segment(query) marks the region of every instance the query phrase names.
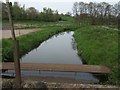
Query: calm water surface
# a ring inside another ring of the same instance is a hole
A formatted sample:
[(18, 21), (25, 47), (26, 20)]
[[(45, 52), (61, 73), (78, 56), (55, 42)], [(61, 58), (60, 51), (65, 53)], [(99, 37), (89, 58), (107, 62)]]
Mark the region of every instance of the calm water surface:
[(81, 58), (77, 55), (77, 52), (76, 43), (73, 37), (74, 32), (64, 32), (60, 34), (54, 36), (48, 40), (44, 42), (37, 48), (33, 50), (21, 58), (21, 62), (24, 63), (28, 62), (31, 63), (46, 63), (61, 64), (82, 64)]
[[(21, 63), (43, 63), (60, 64), (83, 64), (81, 59), (77, 54), (77, 48), (76, 43), (73, 36), (74, 32), (64, 32), (54, 36), (46, 41), (45, 41), (37, 48), (31, 51), (27, 54), (22, 57), (21, 59)], [(57, 77), (61, 77), (72, 78), (90, 83), (98, 83), (99, 81), (99, 80), (95, 78), (92, 74), (88, 73), (77, 73), (75, 76), (75, 73), (71, 72), (56, 72), (42, 71), (38, 72), (40, 71), (22, 71), (22, 76), (42, 76)], [(14, 71), (12, 70), (10, 70), (6, 73), (14, 74)]]

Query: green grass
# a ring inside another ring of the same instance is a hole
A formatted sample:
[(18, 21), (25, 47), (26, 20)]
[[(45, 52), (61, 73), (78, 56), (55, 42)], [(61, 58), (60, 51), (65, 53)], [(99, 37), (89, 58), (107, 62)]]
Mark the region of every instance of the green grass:
[[(67, 17), (67, 19), (65, 20), (68, 20), (70, 18), (70, 20), (68, 21), (63, 21), (51, 22), (42, 22), (38, 21), (26, 20), (22, 20), (14, 21), (14, 26), (18, 25), (22, 26), (20, 25), (24, 25), (21, 27), (16, 27), (16, 30), (22, 29), (20, 30), (24, 29), (22, 30), (27, 29), (25, 30), (35, 29), (42, 28), (50, 26), (62, 26), (63, 27), (72, 25), (73, 27), (74, 25), (77, 26), (75, 25), (76, 23), (75, 24), (72, 17), (71, 17), (66, 16), (66, 17), (64, 15), (65, 19)], [(9, 25), (9, 21), (7, 20), (3, 20), (2, 23), (3, 26), (5, 26)]]
[(74, 18), (70, 16), (63, 16), (61, 17), (63, 21), (67, 21), (71, 22), (74, 21)]
[[(52, 22), (47, 23), (47, 22), (26, 21), (18, 21), (14, 23), (18, 24), (31, 24), (38, 25), (40, 29), (44, 29), (41, 31), (35, 32), (30, 34), (21, 36), (18, 38), (20, 47), (20, 57), (27, 53), (33, 49), (37, 47), (44, 41), (48, 39), (54, 35), (64, 31), (71, 31), (71, 30), (75, 31), (75, 32), (74, 36), (77, 43), (78, 51), (78, 55), (81, 56), (84, 61), (88, 63), (86, 64), (104, 65), (109, 67), (112, 69), (112, 73), (109, 76), (109, 80), (107, 81), (111, 84), (115, 84), (118, 78), (117, 79), (119, 73), (116, 71), (120, 68), (117, 67), (118, 53), (118, 32), (111, 29), (106, 29), (102, 27), (98, 26), (93, 26), (82, 24), (81, 25), (81, 26), (76, 25), (71, 19), (70, 21)], [(12, 52), (13, 54), (13, 49), (12, 40), (10, 39), (3, 39), (2, 42), (2, 61), (13, 61), (13, 57)], [(67, 19), (70, 17), (65, 17), (63, 18)], [(27, 27), (26, 29), (28, 29)]]
[(112, 73), (109, 76), (109, 81), (107, 82), (114, 84), (115, 84), (118, 78), (118, 71), (117, 73), (118, 67), (117, 68), (118, 58), (118, 33), (117, 31), (107, 30), (106, 30), (103, 28), (95, 26), (87, 26), (82, 28), (81, 28), (75, 31), (75, 39), (77, 43), (78, 49), (78, 55), (82, 57), (84, 61), (88, 63), (86, 64), (102, 65), (108, 66), (108, 67), (112, 69)]
[[(32, 50), (33, 49), (37, 47), (44, 41), (48, 39), (52, 36), (61, 32), (66, 31), (75, 30), (79, 27), (78, 26), (74, 26), (73, 28), (73, 26), (69, 27), (69, 26), (64, 27), (60, 26), (48, 26), (41, 29), (45, 29), (44, 30), (35, 32), (25, 35), (21, 36), (17, 38), (19, 40), (20, 56), (21, 57), (25, 54)], [(13, 61), (13, 48), (12, 39), (3, 39), (2, 42), (2, 47), (3, 45), (2, 50), (3, 48), (2, 53), (2, 61)]]
[(109, 27), (114, 29), (118, 29), (118, 25), (109, 25)]

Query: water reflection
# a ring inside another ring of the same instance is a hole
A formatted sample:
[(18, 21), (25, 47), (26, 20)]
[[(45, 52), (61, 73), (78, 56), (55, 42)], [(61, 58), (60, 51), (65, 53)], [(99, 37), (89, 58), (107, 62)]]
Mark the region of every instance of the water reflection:
[(65, 32), (55, 35), (51, 38), (42, 43), (39, 47), (33, 50), (24, 56), (22, 58), (22, 63), (28, 62), (31, 63), (46, 63), (61, 64), (82, 64), (81, 58), (78, 56), (76, 52), (77, 52), (77, 48), (76, 43), (73, 36), (74, 32)]
[[(23, 60), (20, 62), (25, 63), (44, 63), (61, 64), (82, 64), (82, 60), (81, 59), (77, 54), (77, 45), (73, 36), (74, 32), (65, 32), (55, 35), (51, 38), (42, 43), (39, 47), (33, 50), (21, 58)], [(74, 73), (70, 72), (71, 73), (65, 72), (48, 72), (42, 71), (42, 72), (40, 75), (39, 73), (35, 71), (30, 71), (32, 72), (25, 71), (27, 72), (22, 72), (22, 73), (24, 76), (29, 75), (31, 74), (29, 73), (33, 73), (30, 75), (35, 76), (46, 76), (61, 77), (65, 77), (79, 79), (83, 81), (91, 82), (92, 81), (96, 83), (97, 82), (99, 82), (99, 80), (95, 78), (92, 74), (88, 73), (77, 73), (77, 74), (74, 78)]]
[(74, 39), (73, 38), (71, 43), (73, 50), (77, 50), (77, 45)]
[[(27, 76), (28, 77), (35, 76), (39, 77), (37, 76), (48, 77), (60, 77), (69, 78), (77, 80), (79, 80), (84, 83), (97, 83), (100, 81), (98, 79), (94, 78), (94, 76), (92, 74), (88, 73), (81, 73), (77, 72), (79, 73), (69, 72), (56, 72), (42, 71), (29, 71), (23, 70), (25, 71), (21, 71), (21, 76), (24, 77), (22, 76), (26, 77)], [(9, 74), (9, 76), (15, 76), (15, 71), (13, 70), (9, 70), (3, 73), (5, 74)]]

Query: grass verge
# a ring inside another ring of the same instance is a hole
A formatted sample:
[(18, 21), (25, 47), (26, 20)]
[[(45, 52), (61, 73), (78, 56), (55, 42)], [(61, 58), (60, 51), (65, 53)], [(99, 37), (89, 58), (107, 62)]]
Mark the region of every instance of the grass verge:
[(113, 30), (110, 30), (103, 28), (95, 26), (87, 26), (82, 28), (81, 28), (75, 31), (75, 39), (77, 43), (78, 49), (78, 55), (82, 57), (84, 61), (88, 63), (86, 64), (102, 65), (104, 65), (110, 67), (112, 69), (112, 73), (109, 75), (109, 79), (108, 82), (112, 84), (116, 84), (116, 81), (118, 81), (118, 75), (120, 75), (120, 73), (118, 73), (118, 65), (117, 67), (118, 61), (118, 32)]

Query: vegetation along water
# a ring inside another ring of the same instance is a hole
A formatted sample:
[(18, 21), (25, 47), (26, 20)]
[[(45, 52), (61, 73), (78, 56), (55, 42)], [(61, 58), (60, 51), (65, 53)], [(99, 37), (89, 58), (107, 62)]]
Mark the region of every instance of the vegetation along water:
[[(96, 6), (103, 8), (103, 9), (92, 7), (93, 5), (94, 7), (94, 3), (90, 3), (86, 5), (93, 8), (87, 8), (85, 9), (83, 8), (85, 4), (82, 2), (75, 2), (73, 5), (73, 9), (74, 15), (73, 17), (70, 13), (64, 14), (60, 14), (56, 11), (51, 10), (53, 9), (48, 8), (44, 8), (42, 13), (37, 12), (35, 8), (30, 8), (26, 10), (25, 10), (16, 3), (15, 4), (11, 6), (13, 11), (13, 18), (16, 26), (18, 24), (25, 26), (23, 28), (19, 27), (16, 29), (27, 29), (36, 28), (39, 30), (36, 32), (32, 33), (18, 37), (17, 38), (19, 41), (20, 54), (20, 58), (27, 53), (37, 47), (44, 41), (48, 39), (54, 35), (65, 31), (74, 31), (74, 37), (77, 43), (78, 54), (82, 59), (82, 60), (88, 64), (100, 65), (104, 65), (109, 67), (112, 71), (112, 73), (108, 75), (108, 79), (105, 83), (111, 84), (115, 84), (118, 83), (119, 85), (120, 77), (120, 68), (118, 65), (118, 56), (119, 58), (118, 48), (119, 44), (118, 43), (119, 31), (117, 28), (118, 21), (116, 21), (120, 18), (117, 16), (119, 12), (113, 13), (108, 10), (110, 10), (114, 11), (115, 10), (109, 8), (113, 6), (108, 4), (103, 2), (104, 3), (96, 3)], [(11, 38), (9, 39), (2, 39), (2, 57), (1, 62), (8, 62), (13, 61), (13, 53), (12, 55), (13, 49), (12, 40)], [(6, 8), (4, 2), (3, 4), (2, 4), (4, 8), (3, 11), (3, 27), (7, 25), (8, 19), (5, 12)], [(81, 7), (77, 13), (78, 8), (76, 8), (80, 5)], [(17, 15), (15, 12), (17, 12), (14, 10), (20, 11)], [(20, 12), (24, 12), (22, 16), (23, 17), (20, 17), (21, 13)], [(106, 12), (102, 14), (102, 10)], [(104, 4), (106, 7), (105, 9), (103, 6)], [(17, 6), (19, 10), (15, 9)], [(97, 8), (96, 13), (94, 10)], [(27, 12), (28, 16), (25, 16)], [(87, 10), (89, 11), (87, 13), (86, 9)], [(33, 11), (32, 13), (29, 11)], [(118, 9), (119, 8), (115, 9), (118, 10)], [(32, 15), (31, 17), (29, 16)]]

